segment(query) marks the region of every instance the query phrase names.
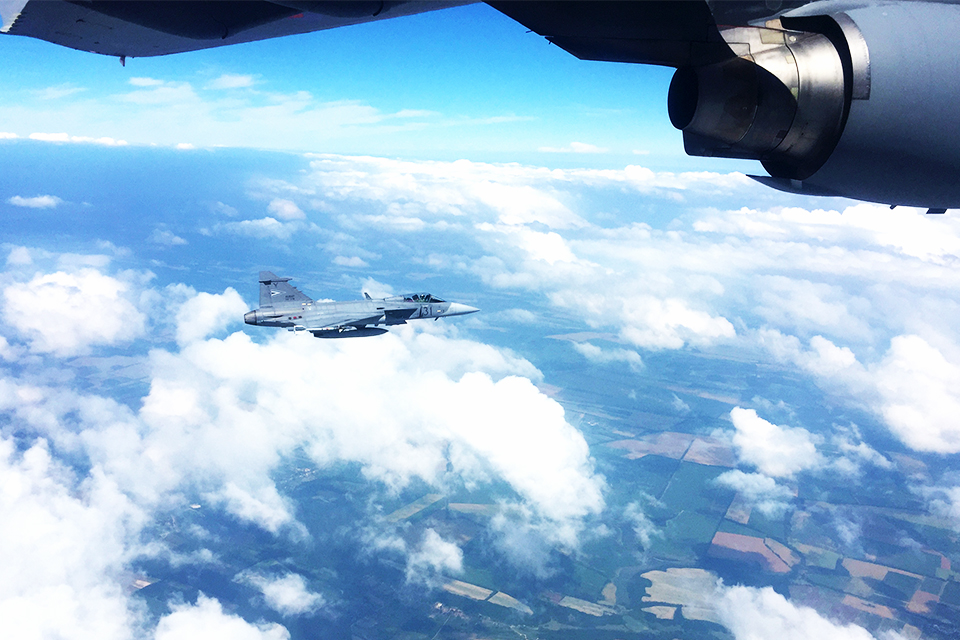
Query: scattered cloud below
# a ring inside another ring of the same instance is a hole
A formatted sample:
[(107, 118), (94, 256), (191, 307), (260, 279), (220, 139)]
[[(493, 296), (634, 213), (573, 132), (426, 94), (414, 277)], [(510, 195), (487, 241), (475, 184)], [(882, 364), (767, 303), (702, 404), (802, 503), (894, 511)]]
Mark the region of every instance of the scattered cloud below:
[(730, 470), (717, 477), (716, 482), (720, 485), (738, 492), (748, 505), (756, 509), (768, 518), (782, 518), (790, 507), (790, 503), (794, 496), (792, 491), (788, 488), (778, 484), (774, 479), (761, 473), (745, 473), (739, 470)]
[(184, 302), (177, 313), (176, 320), (177, 325), (176, 330), (177, 342), (182, 345), (202, 339), (231, 325), (242, 321), (242, 317), (249, 307), (234, 289), (228, 288), (221, 294), (198, 293)]
[[(823, 462), (816, 448), (817, 438), (805, 429), (779, 426), (769, 422), (758, 416), (755, 410), (737, 407), (731, 410), (730, 416), (735, 428), (732, 440), (742, 462), (755, 466), (762, 474), (772, 477), (790, 477), (802, 471), (819, 467)], [(744, 477), (738, 477), (740, 482)]]
[[(822, 640), (875, 640), (874, 636), (864, 628), (853, 624), (843, 625), (827, 619), (811, 608), (794, 604), (770, 587), (758, 588), (742, 586), (720, 587), (716, 606), (721, 622), (733, 633), (735, 640), (752, 640), (762, 638), (775, 638), (779, 640), (808, 640), (813, 637)], [(900, 637), (896, 632), (882, 636), (887, 640), (894, 640)]]
[(442, 577), (459, 575), (463, 570), (463, 552), (455, 543), (445, 540), (432, 528), (427, 528), (418, 548), (407, 556), (406, 581), (412, 583), (418, 583), (436, 586)]
[(161, 618), (154, 634), (154, 640), (203, 640), (213, 638), (229, 638), (233, 640), (289, 640), (290, 634), (286, 628), (276, 623), (249, 623), (237, 615), (224, 612), (223, 608), (219, 601), (200, 593), (195, 604), (173, 604), (173, 612)]
[(95, 345), (108, 345), (128, 342), (144, 333), (147, 319), (137, 308), (134, 290), (129, 282), (105, 275), (94, 269), (85, 268), (75, 272), (61, 271), (49, 274), (39, 274), (29, 281), (10, 284), (2, 290), (2, 313), (8, 325), (29, 341), (31, 350), (40, 353), (49, 353), (62, 357), (86, 353)]
[(613, 362), (623, 362), (629, 365), (634, 371), (640, 371), (643, 367), (643, 363), (640, 355), (635, 351), (621, 348), (605, 350), (588, 342), (571, 342), (574, 349), (582, 355), (589, 361), (600, 364), (605, 364)]
[(237, 581), (249, 584), (261, 591), (268, 606), (285, 616), (305, 616), (314, 615), (323, 609), (326, 604), (326, 600), (322, 594), (313, 592), (308, 589), (306, 581), (302, 575), (295, 573), (287, 573), (281, 576), (270, 576), (248, 572), (244, 572), (235, 577)]
[(635, 501), (630, 503), (626, 506), (624, 514), (627, 520), (632, 524), (634, 532), (642, 548), (648, 549), (655, 537), (662, 537), (663, 533), (649, 517), (645, 511), (645, 507), (656, 503), (656, 500), (651, 496), (643, 494), (641, 501)]

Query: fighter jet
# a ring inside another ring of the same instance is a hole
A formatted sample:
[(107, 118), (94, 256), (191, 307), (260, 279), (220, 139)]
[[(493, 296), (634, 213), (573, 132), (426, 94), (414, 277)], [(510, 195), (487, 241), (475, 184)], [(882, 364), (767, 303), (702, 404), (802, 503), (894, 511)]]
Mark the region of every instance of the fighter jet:
[(464, 315), (480, 311), (474, 307), (454, 302), (447, 302), (428, 293), (414, 293), (375, 299), (366, 294), (363, 300), (340, 302), (316, 302), (288, 283), (290, 278), (277, 276), (269, 271), (262, 271), (259, 276), (260, 288), (260, 308), (246, 313), (243, 318), (246, 324), (273, 327), (285, 327), (294, 332), (308, 332), (319, 338), (363, 337), (387, 333), (385, 326), (405, 324), (409, 320)]

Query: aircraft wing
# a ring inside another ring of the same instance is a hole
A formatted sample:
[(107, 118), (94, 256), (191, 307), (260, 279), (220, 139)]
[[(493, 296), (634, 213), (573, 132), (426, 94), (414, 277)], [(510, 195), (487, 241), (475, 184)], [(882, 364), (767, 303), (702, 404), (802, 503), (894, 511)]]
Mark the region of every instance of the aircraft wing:
[(522, 2), (495, 0), (488, 4), (582, 60), (608, 61), (663, 65), (675, 67), (717, 61), (734, 55), (722, 38), (707, 2), (690, 0), (650, 0), (638, 2), (604, 1), (542, 1)]
[(32, 37), (80, 50), (120, 57), (143, 57), (164, 55), (305, 33), (430, 11), (470, 3), (466, 2), (351, 0), (336, 1), (194, 0), (0, 0), (1, 32)]
[(382, 312), (377, 314), (363, 317), (344, 315), (323, 317), (317, 321), (312, 322), (304, 327), (307, 331), (323, 331), (339, 329), (345, 327), (356, 327), (361, 328), (366, 326), (383, 322), (384, 316)]

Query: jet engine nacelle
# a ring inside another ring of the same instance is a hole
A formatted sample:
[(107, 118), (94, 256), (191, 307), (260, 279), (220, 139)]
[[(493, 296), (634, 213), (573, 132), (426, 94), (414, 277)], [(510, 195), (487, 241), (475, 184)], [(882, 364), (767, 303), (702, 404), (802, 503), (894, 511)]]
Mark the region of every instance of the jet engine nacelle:
[(952, 43), (960, 29), (960, 6), (926, 2), (868, 5), (853, 9), (849, 3), (815, 2), (762, 27), (736, 27), (720, 31), (737, 57), (704, 66), (679, 68), (671, 83), (667, 104), (672, 124), (683, 131), (685, 150), (692, 155), (759, 159), (771, 176), (758, 178), (761, 182), (788, 192), (843, 196), (888, 204), (921, 206), (935, 209), (960, 207), (960, 49)]

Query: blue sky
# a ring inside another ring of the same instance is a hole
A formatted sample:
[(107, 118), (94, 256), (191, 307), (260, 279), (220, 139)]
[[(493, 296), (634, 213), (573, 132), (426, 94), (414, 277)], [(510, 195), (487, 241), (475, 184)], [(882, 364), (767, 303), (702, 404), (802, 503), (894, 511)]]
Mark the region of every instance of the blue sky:
[(698, 160), (683, 160), (681, 135), (669, 126), (664, 97), (673, 70), (646, 66), (579, 61), (489, 7), (481, 4), (329, 31), (158, 58), (130, 59), (124, 69), (115, 58), (78, 53), (31, 39), (12, 37), (0, 39), (6, 89), (0, 100), (0, 129), (23, 137), (38, 133), (66, 133), (72, 136), (121, 140), (133, 143), (220, 145), (295, 150), (511, 161), (555, 157), (555, 162), (614, 167), (644, 156), (655, 162), (701, 166)]

